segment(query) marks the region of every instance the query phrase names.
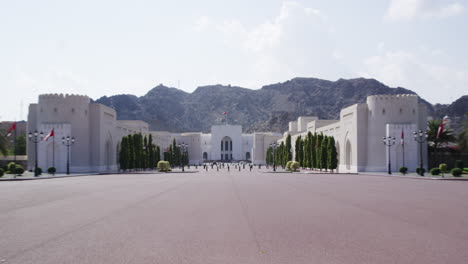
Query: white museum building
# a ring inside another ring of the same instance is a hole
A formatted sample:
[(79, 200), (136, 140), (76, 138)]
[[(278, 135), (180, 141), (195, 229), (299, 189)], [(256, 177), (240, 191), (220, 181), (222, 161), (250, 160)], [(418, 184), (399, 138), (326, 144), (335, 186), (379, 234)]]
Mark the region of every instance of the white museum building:
[[(289, 129), (284, 134), (269, 132), (256, 132), (249, 134), (243, 133), (240, 125), (212, 125), (210, 133), (193, 132), (183, 133), (173, 133), (165, 131), (150, 131), (148, 123), (138, 120), (118, 120), (115, 110), (101, 104), (92, 103), (89, 97), (80, 95), (45, 94), (39, 96), (39, 103), (29, 105), (28, 122), (28, 130), (42, 132), (47, 135), (53, 128), (56, 137), (37, 143), (38, 166), (44, 169), (55, 165), (58, 172), (66, 172), (67, 147), (62, 144), (62, 137), (72, 136), (77, 140), (70, 148), (70, 167), (72, 172), (110, 172), (118, 170), (118, 150), (122, 137), (132, 133), (152, 134), (153, 141), (162, 151), (168, 148), (174, 139), (179, 143), (188, 144), (189, 164), (199, 164), (205, 161), (219, 160), (224, 161), (249, 161), (255, 164), (265, 164), (265, 155), (268, 147), (273, 143), (281, 143), (289, 133), (294, 141), (299, 135), (304, 136), (310, 131), (335, 137), (339, 158), (339, 172), (386, 171), (388, 155), (382, 140), (382, 136), (393, 136), (398, 138), (403, 129), (405, 136), (405, 158), (403, 162), (401, 145), (397, 144), (391, 149), (390, 156), (394, 169), (404, 164), (411, 169), (416, 169), (420, 155), (417, 144), (412, 137), (412, 132), (420, 129), (426, 130), (427, 115), (425, 105), (418, 103), (417, 95), (381, 95), (369, 96), (366, 103), (352, 105), (340, 111), (340, 120), (321, 120), (312, 116), (301, 117), (289, 123)], [(35, 162), (35, 144), (28, 140), (28, 169), (33, 169)], [(426, 165), (427, 147), (423, 146), (423, 156)]]

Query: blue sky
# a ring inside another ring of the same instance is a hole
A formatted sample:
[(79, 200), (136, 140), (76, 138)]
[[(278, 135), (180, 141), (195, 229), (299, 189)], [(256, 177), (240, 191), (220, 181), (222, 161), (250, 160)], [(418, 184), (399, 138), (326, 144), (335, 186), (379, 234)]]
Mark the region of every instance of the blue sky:
[(153, 87), (161, 83), (190, 92), (202, 85), (217, 84), (230, 84), (255, 89), (267, 84), (282, 82), (295, 77), (313, 77), (333, 80), (359, 77), (374, 78), (392, 87), (401, 86), (412, 90), (432, 103), (450, 103), (468, 92), (468, 38), (466, 32), (468, 27), (467, 0), (400, 0), (312, 1), (248, 0), (224, 1), (207, 0), (191, 1), (19, 1), (0, 1), (0, 87), (2, 94), (0, 109), (0, 120), (17, 120), (26, 118), (28, 104), (37, 101), (37, 95), (44, 93), (68, 93), (85, 94), (96, 100), (103, 95), (126, 94), (143, 95)]

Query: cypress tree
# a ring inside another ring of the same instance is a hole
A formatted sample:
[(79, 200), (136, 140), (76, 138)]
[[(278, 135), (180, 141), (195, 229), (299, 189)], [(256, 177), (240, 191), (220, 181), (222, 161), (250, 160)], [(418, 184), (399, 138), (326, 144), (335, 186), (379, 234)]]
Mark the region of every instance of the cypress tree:
[(303, 156), (303, 167), (308, 168), (310, 168), (309, 159), (310, 152), (309, 150), (310, 146), (309, 142), (309, 138), (306, 136), (304, 139)]
[(154, 145), (152, 141), (152, 134), (149, 134), (148, 139), (148, 145), (147, 145), (149, 149), (148, 152), (148, 166), (151, 170), (154, 169), (155, 165), (155, 149)]
[(316, 156), (317, 150), (316, 152), (317, 144), (317, 135), (315, 132), (311, 137), (311, 163), (312, 168), (316, 169), (317, 167)]
[(337, 166), (337, 154), (334, 137), (330, 137), (328, 141), (328, 162), (327, 160), (328, 169), (333, 170), (331, 171), (336, 170)]
[(119, 155), (119, 159), (120, 169), (124, 171), (127, 170), (127, 153), (125, 152), (129, 151), (127, 149), (127, 138), (128, 137), (124, 136), (121, 141)]
[(328, 155), (327, 151), (328, 147), (328, 136), (323, 136), (323, 139), (321, 145), (321, 168), (326, 170), (327, 171), (328, 166), (327, 165), (327, 161)]
[(143, 151), (142, 160), (143, 166), (142, 166), (145, 171), (148, 167), (149, 161), (149, 148), (147, 135), (145, 135), (143, 139)]
[(295, 153), (294, 157), (295, 155), (294, 160), (298, 162), (299, 162), (299, 154), (300, 142), (301, 138), (302, 137), (298, 136), (295, 141)]
[(301, 136), (299, 144), (299, 158), (300, 166), (304, 167), (303, 159), (304, 153), (304, 141)]
[(292, 144), (291, 140), (292, 142), (291, 136), (289, 133), (288, 136), (286, 138), (285, 150), (286, 154), (286, 162), (288, 161), (292, 161), (292, 154), (291, 150), (292, 148)]
[(317, 168), (321, 170), (322, 166), (321, 165), (321, 148), (322, 136), (320, 133), (318, 136), (317, 134), (316, 147), (316, 158), (315, 156), (316, 164), (315, 163), (316, 167)]
[(155, 145), (156, 150), (155, 151), (155, 158), (154, 165), (156, 168), (157, 163), (161, 160), (160, 147)]
[(313, 147), (312, 143), (313, 139), (313, 136), (311, 132), (310, 131), (307, 133), (308, 151), (308, 168), (313, 168), (313, 152), (312, 154)]
[(127, 136), (128, 157), (128, 169), (130, 169), (130, 170), (135, 168), (135, 153), (134, 148), (135, 150), (134, 144), (133, 135), (131, 134)]

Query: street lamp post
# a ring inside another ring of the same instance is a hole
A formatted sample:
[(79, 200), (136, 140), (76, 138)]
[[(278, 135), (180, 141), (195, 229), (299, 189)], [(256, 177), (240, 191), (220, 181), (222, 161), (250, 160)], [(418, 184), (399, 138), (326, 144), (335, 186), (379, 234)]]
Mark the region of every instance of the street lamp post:
[(179, 144), (179, 148), (180, 148), (182, 153), (181, 162), (180, 161), (182, 168), (182, 172), (184, 172), (185, 155), (187, 150), (188, 150), (188, 144), (184, 144), (184, 142), (181, 144)]
[(420, 147), (420, 160), (419, 169), (420, 167), (419, 174), (420, 176), (424, 176), (423, 165), (423, 159), (422, 146), (428, 137), (428, 133), (421, 130), (419, 130), (413, 132), (414, 139), (419, 143)]
[(392, 175), (391, 168), (391, 159), (390, 154), (391, 146), (395, 145), (395, 137), (387, 136), (389, 137), (383, 137), (383, 141), (385, 146), (387, 146), (388, 150), (388, 174)]
[(273, 150), (273, 171), (276, 172), (276, 166), (275, 155), (275, 151), (278, 145), (276, 142), (271, 144), (270, 145), (270, 146)]
[(65, 138), (66, 137), (62, 137), (62, 142), (67, 148), (67, 169), (66, 174), (69, 175), (70, 173), (70, 146), (74, 144), (75, 142), (75, 138), (73, 137), (68, 136)]
[(38, 131), (37, 130), (32, 133), (33, 132), (29, 132), (28, 136), (30, 141), (35, 144), (35, 165), (34, 174), (36, 178), (39, 174), (38, 167), (38, 148), (37, 144), (41, 141), (43, 140), (44, 133), (42, 132), (38, 133)]

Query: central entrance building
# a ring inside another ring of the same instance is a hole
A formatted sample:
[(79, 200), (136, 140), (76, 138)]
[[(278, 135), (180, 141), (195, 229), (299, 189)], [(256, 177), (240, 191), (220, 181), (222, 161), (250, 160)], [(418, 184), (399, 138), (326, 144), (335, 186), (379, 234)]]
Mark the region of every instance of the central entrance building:
[(173, 133), (162, 131), (150, 131), (156, 144), (160, 146), (162, 150), (167, 149), (175, 138), (177, 144), (183, 143), (188, 144), (189, 160), (190, 164), (198, 164), (207, 161), (249, 161), (258, 164), (263, 164), (265, 161), (265, 154), (266, 150), (270, 144), (280, 139), (282, 135), (278, 133), (261, 132), (257, 132), (250, 134), (242, 133), (242, 126), (238, 125), (213, 125), (211, 128), (211, 133)]

